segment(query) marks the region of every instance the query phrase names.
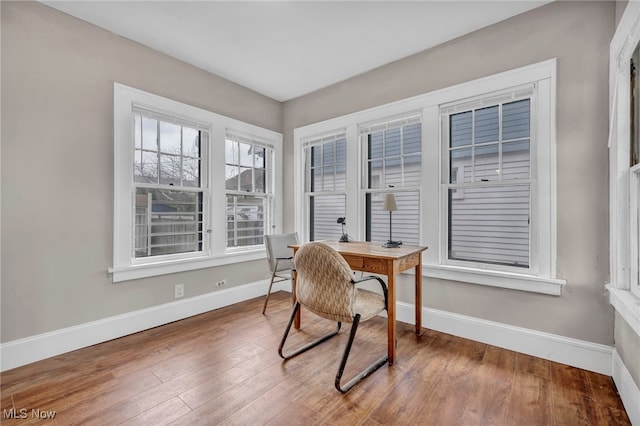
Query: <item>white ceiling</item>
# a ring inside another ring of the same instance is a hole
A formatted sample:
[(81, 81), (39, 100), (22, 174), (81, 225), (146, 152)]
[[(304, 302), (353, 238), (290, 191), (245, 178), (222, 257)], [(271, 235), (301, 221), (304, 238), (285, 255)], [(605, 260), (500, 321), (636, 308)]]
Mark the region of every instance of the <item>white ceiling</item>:
[(288, 100), (322, 88), (550, 2), (546, 0), (536, 1), (371, 1), (260, 1), (256, 2), (234, 1), (111, 1), (42, 1), (43, 3), (246, 87), (280, 101)]

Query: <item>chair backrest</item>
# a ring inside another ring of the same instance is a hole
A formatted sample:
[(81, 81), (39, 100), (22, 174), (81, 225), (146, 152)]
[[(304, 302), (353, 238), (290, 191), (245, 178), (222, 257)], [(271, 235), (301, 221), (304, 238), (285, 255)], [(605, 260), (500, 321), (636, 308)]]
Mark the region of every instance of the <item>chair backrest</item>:
[(291, 257), (293, 254), (293, 250), (287, 246), (298, 243), (298, 233), (289, 233), (287, 234), (277, 234), (265, 235), (265, 244), (270, 270), (270, 272), (287, 270), (292, 268), (292, 262), (286, 262), (282, 261), (278, 263), (276, 262), (277, 258), (282, 258)]
[(354, 307), (357, 291), (356, 287), (352, 282), (352, 271), (345, 259), (334, 249), (321, 242), (313, 242), (302, 245), (298, 250), (294, 259), (294, 263), (297, 274), (296, 289), (296, 298), (301, 304), (311, 311), (320, 316), (331, 320), (345, 322), (352, 322), (354, 314)]

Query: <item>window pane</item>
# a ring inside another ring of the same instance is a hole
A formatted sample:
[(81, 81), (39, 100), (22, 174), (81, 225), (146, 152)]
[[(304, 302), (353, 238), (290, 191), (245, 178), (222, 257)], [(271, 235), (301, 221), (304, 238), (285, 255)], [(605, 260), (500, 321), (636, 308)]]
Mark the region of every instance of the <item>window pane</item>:
[(450, 115), (450, 147), (456, 147), (460, 146), (471, 145), (472, 139), (472, 111), (455, 114)]
[[(450, 179), (449, 183), (466, 183), (471, 181), (471, 166), (472, 152), (471, 148), (466, 148), (462, 149), (450, 150), (450, 171), (457, 169), (458, 171), (458, 177), (456, 181), (450, 172)], [(459, 179), (461, 174), (464, 178), (464, 180)], [(461, 170), (463, 173), (459, 174)]]
[(265, 155), (266, 151), (264, 147), (254, 146), (253, 147), (253, 153), (254, 157), (255, 167), (262, 168), (266, 167), (265, 166)]
[(335, 146), (333, 142), (329, 142), (322, 145), (323, 149), (322, 150), (322, 163), (324, 166), (333, 165), (335, 164), (335, 160), (334, 156), (335, 150)]
[(421, 123), (409, 125), (403, 128), (403, 154), (417, 153), (421, 152)]
[(226, 164), (233, 165), (239, 165), (239, 160), (238, 143), (232, 140), (226, 139), (225, 144), (225, 160)]
[(313, 192), (322, 191), (322, 169), (320, 168), (314, 168), (312, 169), (311, 170), (311, 191)]
[(383, 161), (377, 160), (369, 162), (369, 183), (368, 188), (374, 189), (375, 188), (382, 188), (385, 184), (383, 176)]
[(529, 138), (530, 134), (530, 99), (524, 99), (524, 100), (508, 103), (503, 105), (503, 140), (509, 140), (519, 138)]
[[(401, 241), (405, 244), (419, 244), (420, 225), (419, 220), (420, 212), (419, 193), (416, 191), (412, 192), (394, 192), (397, 207), (397, 211), (392, 212), (391, 217), (392, 221), (391, 236), (394, 241)], [(390, 213), (383, 210), (384, 197), (385, 193), (369, 193), (366, 198), (367, 218), (367, 241), (379, 242), (383, 243), (390, 239), (390, 229), (389, 225)]]
[(266, 170), (262, 168), (260, 169), (255, 169), (254, 171), (255, 183), (255, 192), (264, 193), (266, 192)]
[(388, 187), (390, 185), (397, 186), (402, 186), (402, 170), (401, 165), (400, 158), (393, 158), (395, 159), (386, 160), (385, 163), (384, 176), (385, 174), (385, 183)]
[(253, 169), (246, 167), (240, 167), (240, 190), (242, 191), (253, 192)]
[(401, 147), (400, 128), (396, 128), (385, 131), (385, 157), (395, 156), (399, 156), (401, 153)]
[(370, 134), (368, 138), (369, 139), (368, 144), (369, 158), (372, 159), (383, 158), (383, 140), (382, 133), (376, 133), (374, 134)]
[(416, 186), (420, 185), (421, 171), (420, 156), (408, 156), (403, 158), (404, 166), (404, 186)]
[(502, 171), (503, 175), (503, 179), (530, 179), (530, 145), (529, 140), (522, 141), (505, 143), (504, 142), (502, 150), (503, 167)]
[(530, 191), (529, 185), (513, 185), (511, 186), (465, 188), (462, 195), (450, 192), (449, 201), (449, 259), (524, 267), (529, 267), (530, 229), (529, 225)]
[(148, 150), (157, 151), (157, 120), (142, 116), (142, 143), (143, 149)]
[(247, 167), (253, 167), (252, 145), (247, 144), (243, 143), (238, 143), (238, 149), (240, 157), (240, 165)]
[(166, 153), (177, 155), (181, 155), (181, 126), (171, 123), (160, 121), (160, 148), (161, 152)]
[(499, 180), (500, 176), (499, 155), (499, 144), (491, 144), (478, 147), (475, 148), (474, 166), (475, 182), (486, 181), (494, 181)]
[(323, 168), (323, 185), (322, 190), (325, 191), (331, 191), (335, 190), (335, 183), (334, 174), (335, 168), (332, 166), (326, 166), (324, 167)]
[(227, 165), (225, 168), (225, 189), (230, 190), (238, 190), (239, 186), (239, 178), (238, 180), (239, 172), (239, 166), (231, 166)]
[(490, 107), (476, 110), (475, 115), (475, 144), (479, 144), (487, 142), (499, 141), (499, 109), (497, 105)]
[(265, 197), (246, 195), (227, 195), (227, 247), (239, 247), (263, 244), (263, 240), (265, 220)]
[(135, 114), (134, 117), (134, 146), (137, 150), (142, 148), (142, 142), (141, 137), (142, 139), (141, 128), (141, 117), (139, 114)]
[(309, 197), (310, 225), (310, 241), (328, 240), (338, 240), (342, 234), (341, 225), (337, 223), (337, 218), (346, 216), (346, 199), (344, 195), (325, 195), (321, 196), (313, 196)]
[(311, 164), (313, 167), (317, 167), (321, 165), (322, 163), (322, 147), (321, 145), (311, 146)]
[(193, 158), (183, 158), (182, 179), (182, 185), (185, 186), (196, 187), (200, 185), (200, 160)]
[(180, 185), (181, 171), (181, 157), (174, 155), (170, 155), (160, 154), (160, 184), (167, 185)]
[(199, 144), (200, 146), (200, 133), (198, 130), (186, 127), (182, 127), (183, 137), (183, 155), (193, 157), (199, 157), (200, 155)]
[(202, 229), (202, 192), (191, 192), (164, 190), (145, 188), (137, 188), (135, 204), (135, 223), (134, 242), (136, 258), (161, 255), (201, 251), (203, 234)]

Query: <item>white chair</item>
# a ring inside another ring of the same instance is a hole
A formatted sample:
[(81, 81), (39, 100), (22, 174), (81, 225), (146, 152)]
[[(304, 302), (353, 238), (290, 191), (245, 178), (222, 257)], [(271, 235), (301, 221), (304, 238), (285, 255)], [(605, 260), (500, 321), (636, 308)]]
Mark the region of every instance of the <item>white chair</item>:
[(289, 233), (287, 234), (277, 234), (265, 235), (265, 244), (269, 266), (272, 275), (269, 287), (263, 307), (262, 313), (265, 314), (273, 283), (292, 279), (293, 269), (293, 250), (287, 246), (298, 243), (298, 237), (297, 233)]
[[(278, 350), (280, 356), (285, 359), (289, 359), (312, 348), (338, 334), (342, 322), (352, 323), (351, 330), (335, 380), (335, 386), (340, 392), (345, 393), (367, 376), (378, 369), (388, 361), (387, 353), (343, 385), (340, 383), (359, 323), (374, 317), (387, 309), (387, 288), (385, 282), (378, 277), (370, 276), (354, 279), (352, 270), (346, 261), (336, 250), (321, 242), (312, 242), (301, 246), (295, 255), (294, 263), (297, 276), (296, 283), (296, 301), (288, 324)], [(337, 329), (285, 355), (284, 346), (292, 324), (301, 305), (316, 315), (337, 322)], [(357, 283), (376, 279), (382, 287), (382, 294), (355, 287)]]

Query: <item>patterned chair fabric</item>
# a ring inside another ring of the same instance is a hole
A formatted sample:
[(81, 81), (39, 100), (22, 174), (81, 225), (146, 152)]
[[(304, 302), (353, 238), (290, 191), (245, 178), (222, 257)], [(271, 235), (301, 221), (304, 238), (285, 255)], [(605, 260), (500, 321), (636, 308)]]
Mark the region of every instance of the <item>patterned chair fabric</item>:
[(294, 261), (295, 268), (297, 273), (296, 297), (300, 304), (315, 314), (327, 319), (351, 324), (356, 314), (360, 314), (360, 322), (371, 318), (386, 309), (384, 296), (374, 292), (357, 288), (353, 282), (353, 273), (347, 262), (339, 253), (329, 246), (321, 242), (313, 242), (304, 245), (298, 249)]

